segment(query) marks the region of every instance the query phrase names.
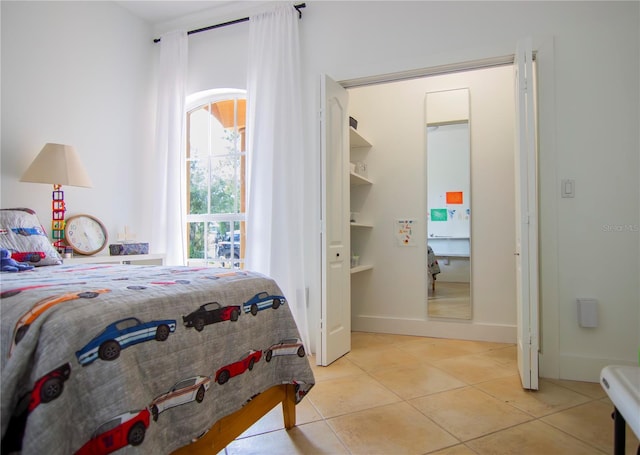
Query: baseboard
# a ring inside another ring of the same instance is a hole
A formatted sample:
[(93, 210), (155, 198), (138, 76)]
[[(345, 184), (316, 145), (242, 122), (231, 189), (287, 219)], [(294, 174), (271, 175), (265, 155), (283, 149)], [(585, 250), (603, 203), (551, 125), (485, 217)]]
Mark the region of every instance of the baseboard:
[(573, 380), (578, 381), (594, 382), (599, 383), (601, 370), (606, 366), (611, 365), (638, 365), (633, 361), (628, 361), (619, 359), (603, 358), (587, 357), (568, 354), (560, 354), (559, 371), (559, 379)]
[(507, 343), (515, 343), (517, 335), (517, 326), (477, 323), (470, 321), (462, 321), (450, 320), (442, 321), (418, 319), (410, 319), (362, 315), (353, 315), (352, 320), (352, 331), (357, 331), (379, 333), (387, 333), (416, 336), (424, 336), (440, 338), (446, 338)]

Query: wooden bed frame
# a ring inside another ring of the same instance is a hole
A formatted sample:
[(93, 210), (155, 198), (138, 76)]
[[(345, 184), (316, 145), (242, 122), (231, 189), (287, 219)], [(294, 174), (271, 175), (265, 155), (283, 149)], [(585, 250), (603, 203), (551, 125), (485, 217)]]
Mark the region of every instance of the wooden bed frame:
[(234, 413), (224, 417), (218, 421), (198, 440), (175, 451), (172, 455), (182, 455), (217, 454), (246, 430), (277, 405), (282, 403), (284, 420), (284, 425), (287, 430), (295, 426), (296, 420), (295, 410), (296, 400), (296, 386), (291, 384), (283, 384), (274, 386), (259, 394), (240, 409)]

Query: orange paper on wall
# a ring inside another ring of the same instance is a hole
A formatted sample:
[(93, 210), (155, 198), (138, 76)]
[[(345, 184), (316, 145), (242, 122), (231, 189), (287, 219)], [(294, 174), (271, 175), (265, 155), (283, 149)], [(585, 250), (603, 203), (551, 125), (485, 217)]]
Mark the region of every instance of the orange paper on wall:
[(462, 204), (463, 202), (463, 192), (459, 191), (460, 192), (446, 192), (446, 203), (449, 204)]

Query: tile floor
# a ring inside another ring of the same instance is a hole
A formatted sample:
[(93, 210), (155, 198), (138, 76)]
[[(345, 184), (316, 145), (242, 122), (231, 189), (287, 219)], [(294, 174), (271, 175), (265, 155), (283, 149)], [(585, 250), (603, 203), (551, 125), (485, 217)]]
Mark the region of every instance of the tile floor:
[[(297, 407), (297, 426), (289, 431), (283, 429), (281, 407), (276, 407), (225, 449), (226, 455), (267, 454), (342, 454), (367, 455), (426, 454), (449, 455), (484, 454), (613, 454), (613, 437), (612, 404), (598, 383), (541, 379), (539, 392), (524, 391), (520, 386), (514, 345), (506, 344), (365, 333), (352, 333), (352, 352), (327, 367), (316, 367), (311, 359), (317, 384)], [(626, 453), (635, 455), (639, 442), (628, 428)]]

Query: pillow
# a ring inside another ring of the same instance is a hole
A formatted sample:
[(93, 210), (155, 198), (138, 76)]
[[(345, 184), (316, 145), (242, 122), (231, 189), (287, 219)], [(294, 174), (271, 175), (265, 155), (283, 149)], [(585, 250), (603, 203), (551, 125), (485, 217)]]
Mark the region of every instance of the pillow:
[(8, 249), (13, 259), (20, 262), (25, 262), (35, 266), (57, 265), (62, 263), (61, 257), (51, 243), (35, 212), (27, 208), (14, 208), (10, 209), (0, 209), (0, 248)]

